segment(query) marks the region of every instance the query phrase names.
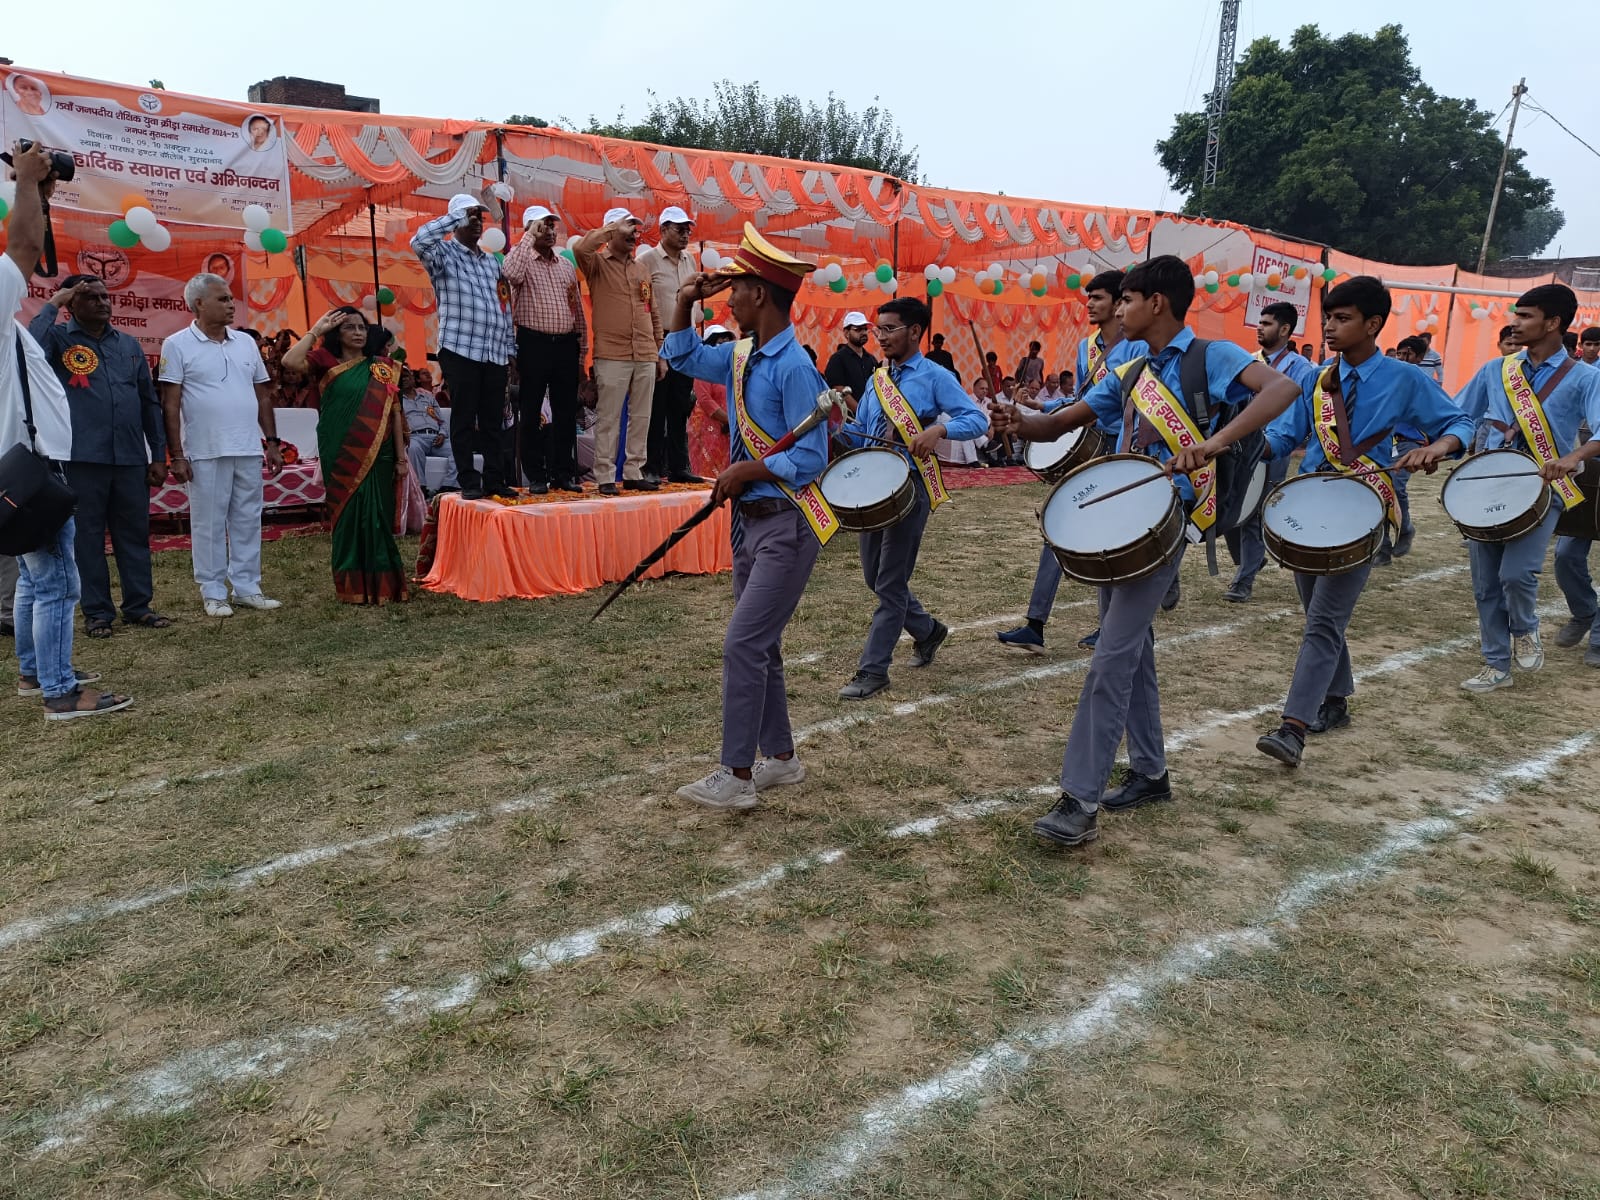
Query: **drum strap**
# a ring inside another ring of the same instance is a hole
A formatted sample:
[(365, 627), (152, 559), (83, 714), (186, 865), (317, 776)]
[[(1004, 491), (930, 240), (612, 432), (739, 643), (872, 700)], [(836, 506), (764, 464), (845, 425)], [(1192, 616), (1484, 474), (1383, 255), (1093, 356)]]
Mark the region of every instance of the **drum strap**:
[[(1521, 441), (1535, 460), (1542, 464), (1553, 462), (1559, 457), (1559, 452), (1543, 405), (1575, 363), (1569, 356), (1536, 393), (1532, 387), (1519, 355), (1510, 355), (1502, 360), (1502, 383), (1510, 407), (1518, 424)], [(1570, 509), (1583, 501), (1582, 493), (1571, 478), (1564, 478), (1552, 484), (1562, 501), (1564, 509)]]
[[(871, 380), (884, 416), (898, 432), (902, 441), (908, 446), (924, 429), (913, 407), (898, 387), (889, 369), (881, 366), (874, 373)], [(912, 461), (923, 481), (930, 500), (930, 511), (934, 510), (949, 497), (943, 483), (941, 469), (936, 455), (929, 455), (922, 458), (913, 457)]]
[(1348, 417), (1340, 375), (1341, 359), (1337, 357), (1319, 376), (1316, 405), (1313, 411), (1312, 427), (1329, 465), (1345, 475), (1360, 472), (1360, 480), (1377, 491), (1384, 504), (1386, 518), (1397, 535), (1403, 524), (1397, 495), (1388, 471), (1368, 456), (1368, 452), (1382, 441), (1393, 436), (1392, 428), (1383, 430), (1355, 445), (1351, 446)]
[[(750, 459), (760, 460), (776, 442), (750, 416), (745, 403), (745, 389), (753, 360), (754, 340), (746, 338), (734, 347), (732, 397), (740, 443)], [(839, 527), (838, 518), (827, 503), (818, 484), (814, 481), (796, 489), (780, 481), (776, 481), (777, 486), (797, 507), (821, 545), (825, 545)]]

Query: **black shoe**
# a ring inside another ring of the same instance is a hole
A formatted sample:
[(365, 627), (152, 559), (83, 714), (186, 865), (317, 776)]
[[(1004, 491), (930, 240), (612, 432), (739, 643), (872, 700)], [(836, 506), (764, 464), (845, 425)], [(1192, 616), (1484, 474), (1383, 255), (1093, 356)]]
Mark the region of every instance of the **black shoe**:
[(1305, 743), (1304, 735), (1299, 728), (1285, 721), (1274, 731), (1259, 738), (1256, 744), (1257, 749), (1287, 766), (1296, 767), (1300, 765)]
[(433, 494), (440, 495), (447, 493), (462, 493), (462, 488), (457, 484), (444, 484)]
[(1392, 551), (1386, 548), (1379, 551), (1372, 561), (1373, 567), (1386, 567), (1392, 565)]
[(641, 473), (641, 479), (646, 482), (659, 486), (661, 482), (661, 475), (647, 467)]
[(683, 473), (674, 473), (668, 476), (670, 482), (681, 484), (701, 484), (707, 482), (704, 478), (692, 473), (685, 472)]
[(1032, 829), (1035, 835), (1058, 845), (1067, 846), (1076, 846), (1098, 839), (1097, 812), (1086, 812), (1077, 799), (1064, 793), (1051, 810), (1033, 823)]
[(582, 493), (583, 489), (581, 485), (571, 478), (553, 480), (550, 485), (551, 490), (574, 493)]
[(15, 627), (13, 622), (9, 621), (0, 621), (0, 636), (11, 637), (15, 637)]
[(636, 480), (624, 480), (622, 486), (625, 491), (637, 491), (654, 492), (660, 489), (660, 481), (646, 478)]
[(1175, 577), (1171, 586), (1161, 602), (1161, 611), (1171, 611), (1176, 608), (1181, 599), (1181, 578)]
[(1415, 529), (1405, 529), (1397, 536), (1392, 549), (1393, 557), (1403, 557), (1411, 551), (1415, 536)]
[(482, 488), (476, 487), (462, 489), (460, 492), (461, 498), (465, 500), (480, 500), (485, 498), (486, 493)]
[(507, 485), (503, 484), (488, 490), (487, 494), (492, 497), (506, 499), (518, 499), (518, 493), (515, 489)]
[(938, 650), (949, 637), (950, 631), (947, 626), (936, 621), (934, 629), (927, 639), (915, 643), (910, 664), (913, 667), (924, 667), (932, 663)]
[(1232, 584), (1222, 595), (1222, 599), (1227, 602), (1238, 603), (1249, 602), (1253, 589), (1249, 586), (1244, 586), (1237, 584)]
[(1124, 783), (1119, 787), (1106, 792), (1102, 799), (1102, 807), (1111, 812), (1127, 811), (1145, 804), (1172, 800), (1169, 773), (1165, 772), (1158, 778), (1152, 778), (1130, 770)]
[(605, 483), (599, 485), (597, 490), (599, 495), (607, 497), (615, 497), (619, 495), (618, 489), (615, 483)]
[(549, 485), (542, 481), (532, 481), (528, 486), (527, 490), (532, 495), (544, 495), (548, 493), (550, 489)]
[(839, 692), (839, 699), (857, 701), (864, 700), (888, 688), (890, 681), (886, 675), (875, 675), (865, 671), (858, 671), (852, 678)]
[(1080, 638), (1077, 643), (1077, 647), (1092, 650), (1097, 644), (1100, 634), (1100, 628), (1096, 629)]
[(1307, 733), (1320, 734), (1349, 725), (1351, 721), (1346, 697), (1327, 697), (1319, 708), (1316, 719), (1307, 725)]

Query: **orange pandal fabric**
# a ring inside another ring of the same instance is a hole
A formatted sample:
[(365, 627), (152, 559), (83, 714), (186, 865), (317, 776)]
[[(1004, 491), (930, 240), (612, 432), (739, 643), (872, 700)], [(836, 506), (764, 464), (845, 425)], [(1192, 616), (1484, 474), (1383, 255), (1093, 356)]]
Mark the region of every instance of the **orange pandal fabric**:
[[(511, 506), (444, 496), (438, 506), (437, 539), (431, 568), (421, 584), (425, 589), (479, 601), (575, 594), (621, 580), (674, 529), (704, 504), (708, 493), (700, 490), (675, 494)], [(724, 505), (680, 542), (645, 578), (657, 578), (667, 573), (710, 574), (732, 570), (729, 511)]]

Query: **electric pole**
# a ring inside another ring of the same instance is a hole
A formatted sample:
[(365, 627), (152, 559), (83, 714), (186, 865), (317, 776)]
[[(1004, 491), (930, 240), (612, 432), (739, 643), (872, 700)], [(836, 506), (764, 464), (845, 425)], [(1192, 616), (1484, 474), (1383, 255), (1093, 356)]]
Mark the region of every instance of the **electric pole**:
[(1209, 189), (1216, 184), (1220, 153), (1220, 133), (1234, 76), (1239, 7), (1239, 0), (1222, 0), (1221, 15), (1214, 86), (1207, 103), (1207, 135), (1205, 148), (1202, 189)]
[(1501, 162), (1490, 204), (1487, 222), (1477, 266), (1477, 273), (1481, 275), (1485, 269), (1498, 206), (1512, 146), (1512, 140), (1522, 97), (1528, 91), (1523, 77), (1513, 90), (1513, 105)]

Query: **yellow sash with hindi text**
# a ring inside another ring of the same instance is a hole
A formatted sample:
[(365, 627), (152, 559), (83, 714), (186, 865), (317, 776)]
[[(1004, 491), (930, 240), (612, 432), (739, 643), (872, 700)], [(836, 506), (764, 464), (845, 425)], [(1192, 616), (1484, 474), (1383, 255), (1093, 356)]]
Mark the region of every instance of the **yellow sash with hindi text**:
[(1319, 378), (1317, 403), (1313, 415), (1313, 427), (1327, 461), (1339, 472), (1354, 475), (1377, 492), (1384, 505), (1386, 519), (1397, 535), (1403, 523), (1397, 494), (1387, 470), (1369, 456), (1360, 456), (1354, 464), (1345, 464), (1341, 458), (1338, 435), (1338, 413), (1340, 401), (1336, 392), (1339, 364), (1336, 360)]
[[(1502, 384), (1511, 409), (1516, 418), (1525, 444), (1532, 456), (1542, 465), (1555, 461), (1560, 457), (1546, 414), (1533, 386), (1520, 367), (1520, 355), (1509, 355), (1502, 359)], [(1583, 495), (1570, 478), (1563, 478), (1553, 484), (1566, 510), (1583, 501)]]
[[(924, 429), (912, 406), (891, 378), (887, 368), (881, 366), (873, 374), (872, 381), (881, 408), (908, 447)], [(936, 454), (918, 458), (913, 455), (912, 460), (923, 480), (930, 499), (930, 511), (934, 510), (949, 497), (943, 483), (941, 469)]]
[[(777, 442), (754, 422), (746, 408), (744, 394), (745, 370), (753, 349), (753, 340), (745, 339), (736, 344), (733, 355), (732, 395), (737, 429), (742, 443), (752, 458), (759, 461)], [(774, 481), (779, 488), (797, 507), (821, 545), (825, 545), (839, 527), (837, 516), (825, 500), (815, 480), (797, 489), (779, 481)]]
[[(1143, 419), (1153, 427), (1173, 454), (1203, 442), (1204, 438), (1179, 400), (1142, 359), (1138, 361), (1140, 374), (1130, 397)], [(1188, 476), (1196, 494), (1196, 503), (1188, 519), (1199, 533), (1204, 534), (1216, 522), (1218, 501), (1216, 492), (1217, 470), (1215, 462), (1210, 462)], [(1131, 362), (1118, 370), (1119, 378), (1125, 377), (1122, 372), (1136, 365)]]

